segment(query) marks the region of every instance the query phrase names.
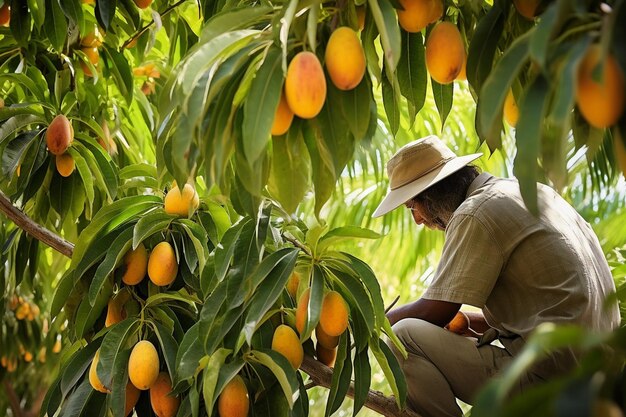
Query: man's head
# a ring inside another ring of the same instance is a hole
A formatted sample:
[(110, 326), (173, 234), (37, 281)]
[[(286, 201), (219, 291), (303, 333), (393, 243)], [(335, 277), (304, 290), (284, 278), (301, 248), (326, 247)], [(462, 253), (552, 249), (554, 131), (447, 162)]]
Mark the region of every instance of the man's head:
[[(411, 205), (414, 209), (417, 205), (422, 206), (420, 211), (414, 210), (414, 218), (418, 224), (425, 224), (429, 227), (438, 228), (445, 228), (450, 215), (449, 210), (456, 204), (452, 211), (458, 207), (457, 198), (452, 198), (448, 195), (440, 195), (442, 191), (449, 190), (450, 186), (433, 188), (439, 183), (461, 170), (471, 175), (472, 170), (477, 173), (477, 169), (473, 167), (468, 171), (464, 169), (469, 163), (482, 155), (481, 153), (458, 157), (437, 137), (432, 135), (407, 144), (399, 149), (387, 164), (387, 169), (390, 185), (388, 193), (374, 213), (374, 217), (380, 216), (404, 204)], [(432, 187), (431, 199), (419, 199), (420, 195)], [(453, 186), (458, 183), (455, 176), (444, 183)], [(417, 196), (417, 200), (412, 199)]]
[(445, 230), (454, 212), (464, 200), (468, 189), (471, 183), (479, 174), (478, 168), (472, 165), (467, 165), (424, 191), (405, 202), (405, 206), (411, 210), (414, 220), (418, 225), (424, 224), (427, 228)]

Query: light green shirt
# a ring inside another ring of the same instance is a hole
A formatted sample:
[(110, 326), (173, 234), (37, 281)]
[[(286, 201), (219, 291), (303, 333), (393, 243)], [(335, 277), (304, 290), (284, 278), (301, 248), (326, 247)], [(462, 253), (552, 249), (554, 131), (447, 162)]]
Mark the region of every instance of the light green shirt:
[(467, 198), (454, 213), (446, 230), (446, 238), (441, 259), (432, 283), (424, 294), (423, 298), (472, 305), (482, 309), (488, 323), (505, 335), (516, 334), (525, 337), (538, 325), (545, 322), (578, 324), (590, 329), (604, 331), (615, 329), (620, 321), (618, 305), (604, 306), (606, 297), (615, 291), (614, 282), (597, 238), (588, 223), (550, 187), (538, 184), (539, 219), (528, 212), (521, 197), (517, 181), (499, 178), (483, 173), (470, 184)]

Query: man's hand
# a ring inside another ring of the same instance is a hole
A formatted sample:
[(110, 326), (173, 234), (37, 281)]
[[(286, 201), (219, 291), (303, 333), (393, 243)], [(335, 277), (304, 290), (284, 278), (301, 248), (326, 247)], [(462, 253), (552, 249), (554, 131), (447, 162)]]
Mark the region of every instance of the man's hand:
[[(479, 338), (484, 331), (489, 327), (486, 323), (484, 317), (481, 313), (474, 313), (458, 311), (454, 318), (445, 326), (446, 329), (452, 332), (463, 336)], [(479, 328), (479, 332), (475, 331), (473, 327)]]
[(455, 315), (460, 310), (460, 304), (443, 301), (420, 298), (416, 301), (394, 309), (387, 313), (387, 317), (392, 325), (405, 318), (415, 318), (427, 321), (441, 327), (445, 326)]

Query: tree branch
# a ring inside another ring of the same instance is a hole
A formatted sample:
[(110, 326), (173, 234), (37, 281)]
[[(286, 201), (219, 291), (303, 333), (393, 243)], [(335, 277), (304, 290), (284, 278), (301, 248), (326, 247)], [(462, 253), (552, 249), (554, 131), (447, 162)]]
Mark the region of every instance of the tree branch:
[[(369, 390), (368, 396), (365, 405), (366, 407), (387, 417), (421, 417), (420, 415), (408, 409), (400, 410), (396, 402), (394, 397), (388, 397), (378, 391)], [(330, 388), (332, 379), (333, 370), (327, 366), (307, 355), (305, 355), (301, 368), (305, 372), (311, 377), (313, 383), (326, 388)], [(352, 381), (347, 394), (350, 398), (354, 398), (354, 383)]]
[[(0, 210), (19, 227), (34, 237), (61, 253), (71, 258), (74, 246), (69, 242), (35, 222), (21, 211), (12, 205), (10, 200), (0, 191)], [(416, 413), (410, 410), (400, 410), (395, 401), (394, 397), (386, 397), (382, 392), (370, 390), (365, 405), (366, 407), (387, 417), (421, 417)], [(305, 356), (301, 369), (309, 375), (314, 384), (327, 388), (331, 387), (333, 370), (309, 356)], [(308, 253), (308, 249), (295, 239), (284, 236), (286, 240)], [(352, 382), (347, 395), (352, 398), (354, 397), (354, 385)], [(5, 382), (5, 388), (9, 394), (7, 386)], [(16, 417), (22, 416), (17, 413)]]
[(0, 192), (0, 211), (5, 213), (8, 219), (12, 220), (16, 225), (29, 234), (64, 255), (71, 258), (73, 251), (74, 245), (56, 234), (38, 224), (13, 205), (6, 195)]
[(21, 408), (19, 399), (15, 391), (9, 381), (5, 379), (2, 382), (8, 398), (9, 400), (10, 406), (12, 410), (15, 417), (23, 417), (22, 409)]

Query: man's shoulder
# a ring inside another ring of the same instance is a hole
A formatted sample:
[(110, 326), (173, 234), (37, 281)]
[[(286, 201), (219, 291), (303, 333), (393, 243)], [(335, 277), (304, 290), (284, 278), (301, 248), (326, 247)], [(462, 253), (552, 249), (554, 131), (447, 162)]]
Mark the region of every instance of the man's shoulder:
[(520, 194), (518, 182), (514, 179), (509, 179), (492, 176), (469, 195), (459, 207), (455, 213), (470, 216), (485, 215), (494, 210), (497, 211), (507, 208), (518, 206), (522, 200)]

